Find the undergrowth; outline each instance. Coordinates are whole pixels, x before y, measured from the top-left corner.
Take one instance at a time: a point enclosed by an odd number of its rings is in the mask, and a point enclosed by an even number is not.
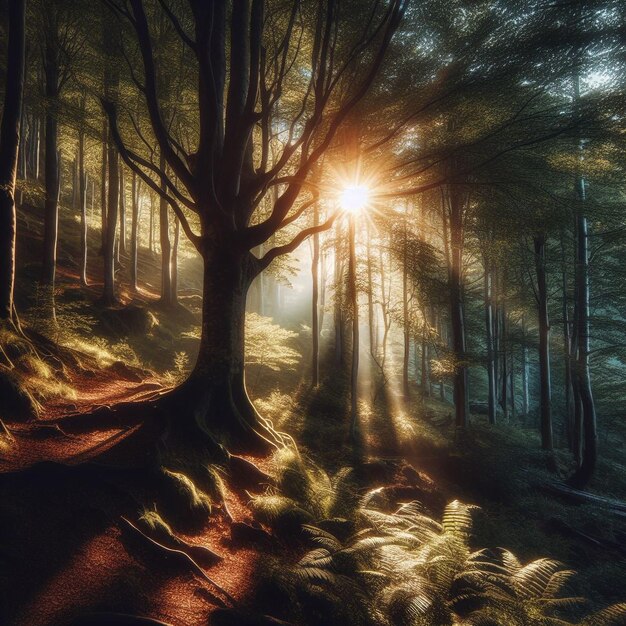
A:
[[[553,626],[561,625],[606,626],[626,624],[626,604],[617,604],[589,615],[588,601],[572,592],[575,572],[554,559],[540,557],[523,562],[510,549],[475,549],[474,517],[480,508],[454,500],[447,505],[440,518],[436,518],[417,501],[399,503],[392,511],[378,505],[380,488],[363,492],[354,477],[355,468],[345,467],[331,477],[295,451],[280,451],[274,458],[276,485],[260,496],[252,496],[252,508],[260,522],[270,525],[280,535],[301,538],[311,547],[296,564],[274,563],[262,592],[269,597],[288,599],[289,607],[284,617],[296,615],[304,623],[317,626],[323,624],[411,626]],[[352,503],[346,507],[345,489],[348,484]]]

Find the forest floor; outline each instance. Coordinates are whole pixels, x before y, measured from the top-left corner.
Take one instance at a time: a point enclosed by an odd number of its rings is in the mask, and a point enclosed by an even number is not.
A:
[[[197,324],[197,299],[193,280],[183,287],[185,307],[172,312],[160,309],[152,285],[159,270],[156,256],[142,250],[145,289],[138,295],[125,291],[122,312],[137,307],[145,313],[130,319],[98,310],[97,258],[91,260],[90,289],[76,289],[75,250],[69,247],[61,254],[58,302],[65,321],[83,315],[91,320],[83,341],[72,341],[71,350],[80,355],[81,367],[64,366],[62,392],[47,398],[36,421],[7,423],[12,438],[2,437],[0,456],[0,623],[15,626],[114,623],[110,616],[98,622],[97,614],[116,612],[148,616],[176,626],[281,623],[259,616],[264,612],[291,623],[299,623],[286,598],[272,596],[265,587],[273,568],[284,569],[296,563],[306,549],[298,533],[282,534],[259,520],[253,505],[255,494],[274,493],[267,483],[280,469],[276,457],[245,457],[259,468],[258,479],[242,483],[235,474],[223,473],[223,499],[213,498],[210,514],[177,516],[185,500],[169,492],[140,464],[141,451],[131,442],[141,427],[140,414],[136,425],[56,427],[59,419],[121,402],[138,401],[177,382],[176,349],[193,358],[194,339],[188,335]],[[436,517],[453,498],[477,506],[472,544],[478,547],[507,547],[525,561],[541,557],[557,558],[580,572],[570,593],[589,597],[592,609],[625,600],[626,562],[626,521],[599,504],[571,504],[541,491],[540,484],[569,475],[570,461],[566,450],[557,450],[558,476],[550,474],[533,419],[526,417],[488,428],[481,416],[474,416],[469,432],[461,436],[454,430],[451,405],[413,390],[406,402],[391,385],[384,386],[366,359],[361,391],[359,440],[350,439],[348,377],[325,359],[322,385],[311,390],[307,382],[307,337],[300,336],[295,347],[304,355],[300,365],[284,373],[254,376],[251,392],[260,410],[296,439],[302,457],[333,477],[352,467],[369,468],[374,472],[363,489],[380,486],[393,490],[400,502],[419,498]],[[626,499],[623,432],[602,441],[602,457],[591,491],[600,495]],[[196,560],[196,566],[155,546],[134,529],[149,512],[160,513]],[[32,311],[25,320],[37,321],[36,308],[28,291],[35,273],[37,253],[33,236],[32,262],[21,267],[19,304]],[[25,233],[36,233],[39,225],[37,213],[32,213]],[[235,606],[246,615],[217,610]],[[27,234],[20,239],[22,249],[30,245]],[[382,466],[393,468],[384,475],[376,473]]]

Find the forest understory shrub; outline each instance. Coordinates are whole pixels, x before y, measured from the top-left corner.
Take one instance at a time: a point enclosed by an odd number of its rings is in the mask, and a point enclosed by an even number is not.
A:
[[[252,509],[260,521],[272,527],[279,537],[295,533],[309,548],[295,565],[277,561],[270,567],[258,592],[289,601],[284,617],[296,616],[307,625],[466,626],[617,626],[626,624],[626,604],[616,604],[590,615],[587,600],[573,593],[576,573],[554,558],[536,558],[524,563],[510,550],[499,548],[474,549],[476,531],[473,518],[480,508],[454,500],[445,507],[440,518],[417,501],[399,503],[390,511],[388,502],[378,496],[386,489],[380,487],[366,491],[354,478],[356,468],[345,467],[331,478],[295,452],[277,454],[274,460],[276,483],[266,494],[252,497]],[[345,498],[341,490],[348,483],[357,503],[351,507],[339,506]]]

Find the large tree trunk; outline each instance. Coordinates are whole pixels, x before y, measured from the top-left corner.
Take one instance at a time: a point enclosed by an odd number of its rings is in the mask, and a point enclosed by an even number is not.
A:
[[[540,405],[541,442],[543,449],[551,451],[553,447],[553,434],[551,408],[551,383],[550,360],[550,330],[548,310],[548,300],[545,253],[546,237],[544,233],[539,233],[534,238],[534,244],[537,281],[539,340]]]
[[[24,82],[25,46],[24,30],[25,24],[25,0],[12,0],[9,4],[9,27],[6,80],[3,111],[0,129],[0,319],[13,319],[13,299],[15,260],[16,216],[14,196],[20,129],[20,120]]]
[[[247,292],[257,272],[257,261],[250,252],[243,255],[231,249],[211,247],[204,254],[204,274],[201,336],[197,361],[188,379],[175,393],[182,394],[182,411],[179,420],[172,426],[193,435],[200,430],[226,443],[233,442],[240,444],[259,440],[258,435],[268,437],[266,426],[254,408],[246,391],[244,366],[245,360],[245,313]]]
[[[60,189],[60,173],[58,143],[58,118],[57,120],[59,89],[59,53],[58,48],[55,44],[55,34],[50,31],[45,47],[44,59],[45,77],[45,94],[47,103],[45,119],[45,187],[44,230],[42,269],[40,283],[48,287],[54,292],[58,233],[58,209]]]

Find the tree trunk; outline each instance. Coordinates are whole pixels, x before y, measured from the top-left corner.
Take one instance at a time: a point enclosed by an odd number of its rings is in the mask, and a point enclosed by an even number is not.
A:
[[[494,364],[493,325],[492,281],[491,268],[488,259],[484,259],[484,281],[483,292],[485,312],[486,339],[487,357],[488,391],[488,418],[490,424],[496,424],[496,385]]]
[[[58,122],[59,72],[59,52],[55,43],[55,33],[48,33],[48,39],[45,46],[44,60],[45,76],[45,94],[47,102],[45,118],[45,194],[43,251],[42,268],[40,283],[54,290],[58,233],[58,209],[60,189],[60,173],[58,143]]]
[[[501,358],[500,358],[502,369],[500,382],[501,384],[501,393],[500,402],[503,413],[504,421],[508,420],[509,415],[508,408],[508,398],[507,389],[509,372],[508,367],[509,363],[508,346],[509,340],[508,336],[507,317],[503,296],[498,307],[498,317],[500,321],[501,335]]]
[[[13,319],[13,301],[15,262],[16,216],[14,196],[17,164],[24,79],[25,51],[25,0],[13,0],[9,5],[9,26],[6,79],[2,120],[0,128],[0,319]]]
[[[564,386],[565,430],[569,447],[574,453],[574,428],[572,394],[572,366],[571,351],[572,343],[569,313],[567,298],[568,294],[567,283],[567,264],[565,250],[564,231],[561,234],[561,253],[562,301],[563,337],[564,365]]]
[[[522,363],[521,367],[522,375],[522,399],[523,415],[526,416],[529,412],[529,374],[528,369],[529,365],[528,360],[528,353],[526,331],[526,325],[524,316],[522,316]]]
[[[314,388],[319,385],[319,308],[318,304],[319,274],[319,259],[320,255],[319,248],[319,233],[313,234],[313,243],[311,273],[312,283],[312,293],[311,308],[312,322],[311,326],[312,330],[312,376],[311,383]],[[313,208],[313,220],[314,226],[318,226],[319,222],[319,206],[316,201]]]
[[[115,245],[118,215],[119,186],[118,175],[119,171],[118,162],[118,156],[112,138],[108,143],[108,152],[107,156],[108,168],[108,201],[106,227],[106,237],[104,251],[104,283],[103,300],[106,306],[110,306],[116,303],[117,299],[115,291]]]
[[[126,254],[127,249],[126,242],[126,189],[124,167],[120,161],[119,174],[119,191],[120,195],[119,208],[120,227],[119,232],[119,250],[120,254]]]
[[[402,389],[405,400],[408,400],[410,396],[409,377],[409,362],[410,340],[409,298],[408,289],[408,270],[407,266],[408,260],[408,252],[407,223],[408,203],[406,204],[405,214],[403,228],[404,241],[403,250],[403,331],[404,344],[403,349]]]
[[[597,460],[597,423],[594,399],[592,392],[589,363],[590,301],[589,272],[589,257],[588,242],[589,236],[587,219],[582,213],[582,205],[578,211],[576,232],[577,238],[577,268],[576,276],[577,318],[576,323],[577,345],[578,351],[575,365],[578,390],[582,412],[583,443],[581,463],[571,482],[578,487],[583,487],[588,483],[594,473]],[[580,175],[577,181],[578,196],[581,206],[585,198],[584,181]]]
[[[174,240],[172,248],[171,265],[171,293],[170,300],[172,305],[176,305],[178,302],[178,255],[180,235],[180,221],[176,216],[175,220],[174,235]]]
[[[234,249],[211,247],[204,254],[203,302],[201,334],[198,358],[190,376],[176,392],[182,394],[180,419],[172,427],[194,435],[200,430],[227,443],[231,441],[242,445],[251,440],[258,441],[259,430],[264,437],[262,421],[251,402],[246,390],[244,365],[245,361],[245,313],[247,292],[257,272],[257,261],[250,252],[241,257]]]
[[[154,251],[154,212],[155,214],[154,205],[154,194],[150,192],[150,208],[149,231],[149,249],[152,254]]]
[[[107,172],[108,166],[107,162],[108,148],[108,129],[106,119],[103,121],[102,138],[101,174],[100,202],[101,210],[101,254],[103,254],[106,246],[107,216],[106,206],[107,204]]]
[[[352,318],[352,350],[351,373],[351,439],[355,441],[358,429],[358,379],[359,357],[359,327],[358,294],[356,280],[355,228],[355,216],[350,213],[349,220],[349,242],[350,246],[349,255],[349,263],[350,299]]]
[[[450,236],[450,249],[451,263],[449,277],[451,326],[452,332],[452,346],[456,362],[455,366],[453,395],[455,407],[455,421],[457,428],[467,428],[469,421],[469,410],[467,404],[467,367],[465,363],[466,351],[465,324],[463,306],[463,281],[462,276],[463,268],[462,264],[463,246],[463,202],[459,193],[452,189],[449,193],[450,201],[450,218],[449,222]]]
[[[159,224],[161,255],[161,302],[168,306],[172,304],[171,249],[171,245],[169,235],[169,219],[168,212],[169,208],[166,200],[161,195],[159,198]],[[161,171],[165,171],[166,163],[162,154],[160,160],[159,167]],[[162,189],[166,187],[164,178],[161,182]]]
[[[79,132],[78,153],[78,173],[79,191],[78,198],[80,210],[81,222],[81,252],[80,281],[82,286],[87,286],[87,237],[88,233],[87,216],[87,176],[85,171],[84,154],[84,144],[85,134],[82,128]],[[85,102],[83,98],[82,102],[83,112]]]
[[[132,177],[132,211],[131,234],[131,257],[130,262],[131,290],[136,293],[138,289],[138,278],[137,274],[138,264],[138,237],[139,215],[139,187],[136,174],[134,171]]]
[[[548,299],[545,254],[546,237],[544,233],[539,233],[534,238],[535,259],[538,289],[537,288],[538,306],[539,346],[540,403],[541,443],[544,450],[553,451],[553,434],[551,408],[551,384],[550,361],[550,331],[548,309]]]
[[[339,222],[337,221],[335,243],[334,291],[334,345],[335,361],[337,365],[343,364],[343,341],[344,337],[343,328],[344,327],[342,306],[343,302],[343,264],[341,260],[341,231]]]

